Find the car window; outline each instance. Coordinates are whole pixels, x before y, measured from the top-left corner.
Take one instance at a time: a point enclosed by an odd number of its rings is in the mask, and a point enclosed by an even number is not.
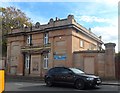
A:
[[[48,73],[53,73],[54,71],[54,69],[50,69]]]
[[[63,74],[68,74],[69,72],[69,70],[65,68],[64,68],[59,71]]]
[[[49,70],[49,73],[51,74],[55,73],[53,74],[68,74],[70,70],[66,68],[61,68],[57,67],[59,68],[53,68]]]
[[[70,71],[71,69],[74,73],[79,74],[84,74],[84,72],[82,70],[74,68],[70,68]]]
[[[57,73],[59,71],[58,68],[54,68],[50,69],[49,73]]]

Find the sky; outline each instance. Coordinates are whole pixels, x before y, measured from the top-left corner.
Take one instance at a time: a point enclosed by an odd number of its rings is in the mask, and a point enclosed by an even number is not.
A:
[[[15,2],[17,1],[14,1],[16,0],[8,2],[8,0],[5,0],[5,2],[0,2],[0,7],[6,7],[13,6],[19,9],[24,12],[27,16],[27,17],[31,18],[32,22],[35,24],[36,22],[40,22],[40,24],[44,24],[48,23],[49,19],[51,18],[55,19],[57,17],[61,19],[65,19],[70,14],[74,15],[75,20],[81,25],[88,29],[91,28],[91,31],[98,36],[102,36],[102,41],[105,43],[110,43],[108,42],[116,43],[116,49],[115,47],[116,52],[120,51],[120,47],[118,50],[118,2],[119,0],[81,0],[73,0],[69,1],[67,0],[63,0],[67,2],[65,2],[58,0],[58,2],[55,2],[55,0],[47,0],[41,1],[37,0],[36,2],[33,0],[29,0],[29,3],[27,0],[21,1],[23,0]],[[104,46],[103,47],[104,49]]]

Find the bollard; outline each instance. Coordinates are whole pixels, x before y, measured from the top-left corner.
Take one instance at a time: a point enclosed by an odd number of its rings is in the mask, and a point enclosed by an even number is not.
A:
[[[4,85],[5,87],[4,80],[4,70],[0,70],[0,93],[2,93],[4,90]]]

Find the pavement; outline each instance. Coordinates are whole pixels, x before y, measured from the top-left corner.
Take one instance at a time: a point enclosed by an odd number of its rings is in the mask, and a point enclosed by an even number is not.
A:
[[[102,85],[115,85],[120,86],[120,80],[103,80],[102,83]]]
[[[23,81],[27,82],[31,81],[29,82],[44,82],[44,79],[39,77],[40,76],[16,76],[9,75],[5,76],[5,81],[20,81],[24,82]],[[102,85],[113,85],[120,86],[120,80],[102,80]]]

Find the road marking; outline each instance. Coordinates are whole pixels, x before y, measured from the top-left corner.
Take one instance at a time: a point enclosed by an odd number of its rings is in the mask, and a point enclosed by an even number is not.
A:
[[[15,84],[15,85],[22,86],[24,84],[16,83]]]
[[[42,84],[32,84],[35,85],[47,85],[44,83]]]
[[[115,86],[110,86],[113,87],[117,87]]]

